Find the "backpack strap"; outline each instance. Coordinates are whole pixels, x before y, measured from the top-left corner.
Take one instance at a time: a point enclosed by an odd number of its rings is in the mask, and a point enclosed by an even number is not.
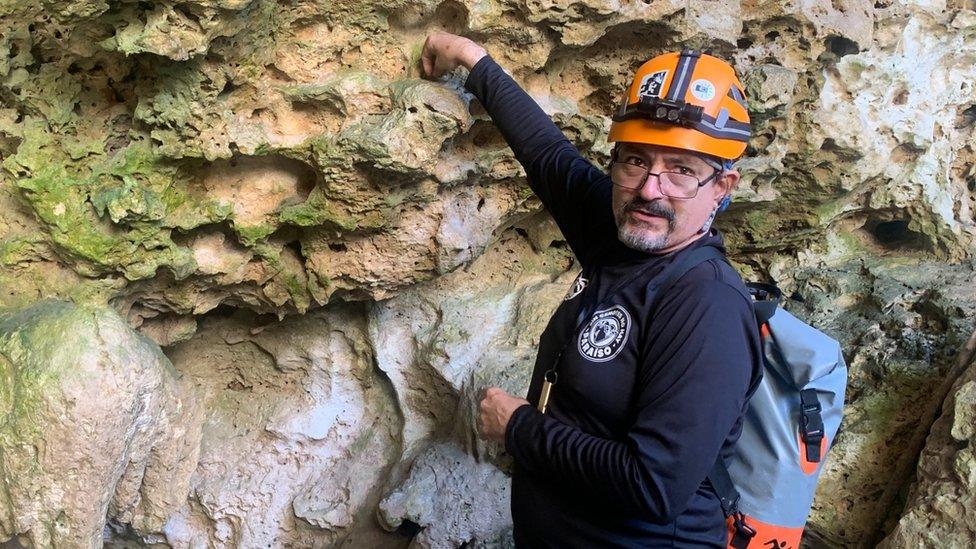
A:
[[[689,271],[699,264],[713,259],[717,259],[728,262],[724,254],[717,249],[711,246],[704,246],[694,250],[678,259],[672,264],[667,267],[669,273],[667,277],[656,289],[654,299],[651,310],[656,310],[657,302],[663,294],[667,293],[674,284]]]
[[[769,284],[750,282],[745,284],[749,292],[753,299],[753,304],[757,321],[760,326],[766,324],[775,313],[782,297],[782,292],[777,286]]]
[[[720,453],[709,473],[707,478],[718,496],[724,514],[727,518],[731,517],[735,531],[729,543],[735,549],[745,549],[756,534],[756,530],[747,524],[744,517],[738,508],[740,495],[734,486],[727,468]],[[680,258],[675,263],[668,267],[669,273],[667,277],[656,290],[654,306],[661,295],[665,294],[681,277],[698,264],[714,259],[718,259],[728,263],[727,257],[717,249],[711,246],[703,246]],[[777,288],[771,287],[775,292],[769,293],[776,296],[776,300],[772,302],[772,309],[762,322],[768,320],[772,316],[781,294]],[[757,310],[757,321],[760,314]]]
[[[720,453],[707,476],[709,482],[718,496],[724,516],[731,519],[734,531],[728,545],[734,549],[746,549],[757,531],[745,522],[745,518],[738,508],[740,497]],[[727,258],[714,247],[706,246],[697,249],[679,260],[679,262],[672,266],[670,276],[660,285],[655,299],[669,290],[677,280],[695,266],[711,259],[719,259],[727,263]],[[755,313],[760,324],[766,322],[775,312],[781,293],[774,285],[756,289],[764,293],[763,302],[772,305],[768,307],[756,308]],[[754,293],[753,285],[748,285],[750,293]],[[775,301],[769,301],[768,296],[775,296]],[[755,388],[750,387],[750,394]]]
[[[718,496],[723,513],[726,518],[731,518],[734,531],[728,545],[734,549],[743,549],[747,548],[751,540],[756,534],[756,530],[747,524],[743,515],[738,508],[740,495],[734,486],[727,468],[719,454],[707,478]]]

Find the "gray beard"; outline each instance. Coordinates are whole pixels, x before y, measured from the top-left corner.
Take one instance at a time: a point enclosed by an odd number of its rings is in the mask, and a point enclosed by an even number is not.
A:
[[[634,208],[642,211],[663,216],[668,220],[668,227],[665,235],[655,236],[645,236],[639,228],[641,225],[629,226],[627,213],[630,202],[615,212],[615,219],[618,229],[618,239],[627,247],[647,253],[652,253],[666,247],[668,239],[676,228],[674,213],[662,207],[657,202],[649,203],[644,207]]]
[[[647,253],[653,253],[663,248],[667,245],[667,241],[672,229],[670,226],[666,234],[657,236],[643,236],[636,231],[629,231],[625,225],[618,227],[618,239],[626,246],[633,249]]]

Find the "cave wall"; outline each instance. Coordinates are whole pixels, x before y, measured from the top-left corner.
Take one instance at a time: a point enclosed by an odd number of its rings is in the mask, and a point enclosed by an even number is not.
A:
[[[352,0],[0,1],[0,328],[0,367],[8,388],[0,391],[1,538],[39,547],[120,544],[174,546],[503,546],[509,543],[507,458],[499,447],[475,439],[473,425],[478,390],[489,385],[524,392],[539,334],[579,267],[524,180],[524,174],[477,101],[463,90],[463,70],[434,83],[418,78],[422,41],[433,29],[462,33],[479,41],[527,89],[590,160],[605,165],[609,116],[638,64],[658,53],[685,47],[709,48],[734,63],[746,86],[755,129],[731,209],[718,217],[733,259],[746,278],[778,282],[790,298],[788,309],[841,340],[850,369],[847,414],[825,470],[808,527],[807,545],[837,547],[930,545],[971,540],[971,371],[953,385],[951,364],[973,328],[976,299],[972,283],[976,198],[976,6],[970,1],[815,0],[748,2],[733,0],[395,0],[381,4]],[[102,396],[104,405],[77,406],[80,388]],[[926,443],[921,460],[910,450],[912,440]],[[79,446],[56,460],[48,449]]]

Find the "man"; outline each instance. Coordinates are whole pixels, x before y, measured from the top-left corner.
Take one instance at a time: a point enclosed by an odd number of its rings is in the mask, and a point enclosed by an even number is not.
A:
[[[717,58],[696,52],[663,55],[641,66],[610,131],[609,140],[615,143],[609,175],[585,160],[537,105],[495,63],[479,45],[462,37],[440,33],[427,38],[421,58],[426,77],[436,78],[460,65],[470,70],[466,86],[484,106],[526,170],[529,183],[557,223],[584,269],[543,333],[527,401],[490,387],[480,405],[481,437],[502,442],[514,459],[512,505],[515,541],[518,547],[626,547],[725,546],[727,533],[719,500],[705,478],[719,455],[728,456],[739,434],[749,390],[760,374],[761,350],[749,295],[739,275],[721,259],[699,263],[658,297],[655,289],[667,275],[666,267],[700,247],[711,246],[725,253],[722,238],[710,225],[740,179],[731,162],[743,153],[750,130],[742,90],[732,68]]]

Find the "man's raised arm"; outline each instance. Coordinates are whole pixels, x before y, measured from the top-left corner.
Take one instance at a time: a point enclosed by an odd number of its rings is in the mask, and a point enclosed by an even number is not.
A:
[[[465,85],[481,102],[526,171],[530,186],[553,216],[576,255],[584,263],[588,260],[595,234],[594,224],[602,222],[612,229],[613,223],[610,207],[610,182],[606,174],[584,159],[542,109],[490,58],[482,47],[469,39],[444,33],[436,33],[427,38],[421,59],[426,77],[437,78],[459,66],[465,66],[470,72]]]

